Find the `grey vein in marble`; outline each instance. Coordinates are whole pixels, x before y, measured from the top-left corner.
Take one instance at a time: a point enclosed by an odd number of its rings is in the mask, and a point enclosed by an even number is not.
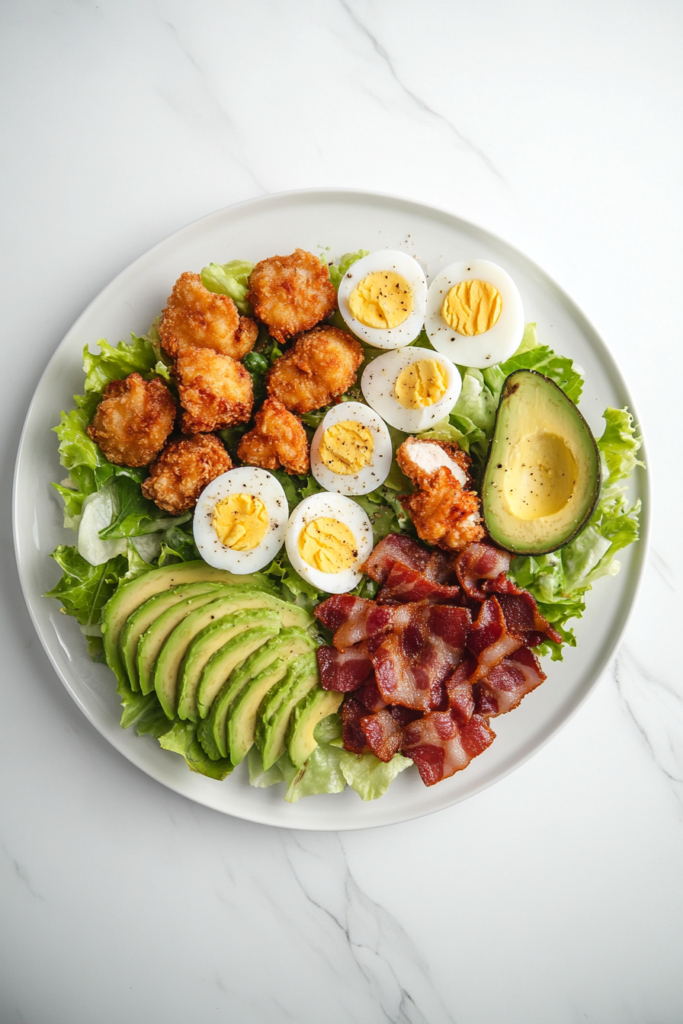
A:
[[[429,105],[405,83],[398,73],[394,62],[386,49],[358,16],[347,0],[339,0],[341,6],[357,29],[365,36],[397,85],[417,109],[445,125],[458,141],[476,155],[499,180],[506,184],[506,180],[487,154],[482,150],[465,135],[444,115]]]

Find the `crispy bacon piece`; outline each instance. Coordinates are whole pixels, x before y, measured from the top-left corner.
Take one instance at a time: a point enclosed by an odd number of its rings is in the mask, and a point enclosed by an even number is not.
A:
[[[476,714],[492,717],[509,712],[518,706],[523,698],[542,683],[546,677],[541,668],[538,660],[532,651],[523,647],[499,663],[486,677],[473,687],[473,701],[476,707]]]
[[[337,651],[334,647],[322,646],[317,649],[317,655],[319,675],[322,688],[339,692],[347,692],[354,691],[368,682],[372,682],[374,678],[374,671],[373,666],[364,648],[350,648],[343,652]]]
[[[360,722],[360,727],[365,737],[370,750],[383,762],[389,762],[400,748],[403,738],[403,730],[401,725],[393,716],[390,709],[384,708],[376,713],[362,718]]]
[[[354,692],[354,698],[361,703],[369,714],[373,714],[381,710],[387,706],[379,691],[374,675],[374,668],[371,676],[361,687]]]
[[[522,638],[526,647],[534,647],[548,639],[558,643],[562,643],[562,637],[547,621],[539,612],[535,600],[531,594],[523,590],[515,594],[499,593],[497,599],[502,609],[508,631],[513,634]]]
[[[346,750],[359,754],[365,753],[368,749],[365,735],[361,727],[361,720],[366,717],[366,710],[360,702],[351,697],[345,700],[341,709],[343,745]]]
[[[459,665],[445,683],[450,710],[458,726],[463,727],[468,723],[475,711],[475,701],[473,693],[473,687],[470,679],[477,666],[477,661],[472,657],[468,657]]]
[[[342,651],[355,644],[384,632],[390,628],[399,628],[410,620],[410,611],[403,611],[409,606],[380,606],[373,600],[345,595],[334,595],[316,607],[315,615],[327,627],[335,630],[333,641],[336,648]]]
[[[450,586],[436,581],[405,564],[397,561],[393,565],[379,594],[377,599],[380,604],[391,604],[422,601],[428,601],[435,603],[460,601],[462,593],[458,586]]]
[[[476,621],[468,637],[467,648],[477,658],[477,665],[470,677],[470,682],[473,684],[486,675],[507,656],[523,646],[523,639],[509,633],[500,603],[497,597],[492,597],[483,602]]]
[[[474,600],[484,601],[487,595],[477,584],[478,580],[497,581],[509,568],[512,555],[488,544],[480,543],[471,543],[458,556],[455,562],[455,568],[459,582],[466,594]],[[501,584],[508,581],[503,577]]]
[[[451,711],[430,713],[410,724],[403,731],[402,753],[416,763],[424,785],[431,786],[467,767],[473,758],[479,755],[494,739],[495,735],[484,718],[475,714],[463,728],[459,728]]]
[[[394,565],[399,563],[421,574],[430,580],[441,583],[457,583],[456,579],[447,556],[437,551],[430,551],[413,539],[404,535],[389,534],[376,545],[367,561],[362,565],[361,570],[380,584],[385,584]]]

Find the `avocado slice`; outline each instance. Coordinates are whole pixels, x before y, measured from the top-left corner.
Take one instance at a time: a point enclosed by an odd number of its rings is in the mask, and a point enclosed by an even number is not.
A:
[[[286,743],[290,759],[297,768],[303,765],[318,744],[314,736],[315,727],[321,720],[338,711],[344,697],[344,693],[315,688],[303,698],[295,707],[290,718],[286,738]]]
[[[295,657],[315,649],[316,643],[310,635],[297,627],[291,627],[282,631],[253,654],[226,679],[220,652],[212,657],[204,670],[207,681],[206,685],[212,687],[214,680],[225,680],[218,695],[213,702],[209,716],[199,726],[198,737],[209,757],[216,759],[228,756],[228,744],[226,720],[232,712],[233,703],[239,703],[239,709],[235,707],[232,729],[234,746],[239,750],[248,749],[253,745],[256,713],[263,697],[277,679],[264,687],[255,680],[277,661],[281,661],[283,666],[282,673],[286,672],[287,663]]]
[[[279,613],[270,609],[257,608],[222,617],[202,629],[190,643],[183,658],[179,672],[178,707],[178,718],[198,721],[197,691],[203,670],[212,655],[221,649],[235,636],[257,626],[264,626],[278,633],[281,627],[281,621]]]
[[[297,703],[319,684],[317,661],[315,654],[306,654],[295,659],[290,663],[285,677],[268,692],[259,709],[257,717],[255,740],[263,759],[264,770],[268,770],[278,759],[285,750],[285,738],[291,714]]]
[[[120,682],[127,682],[125,667],[119,647],[119,640],[126,621],[133,611],[149,598],[172,587],[198,582],[215,582],[227,585],[235,584],[248,585],[254,588],[270,589],[270,585],[262,574],[239,575],[213,568],[201,559],[177,564],[146,572],[120,587],[106,605],[103,614],[104,649],[107,662]]]
[[[482,485],[482,506],[487,529],[496,544],[516,554],[537,555],[548,553],[566,544],[586,526],[598,501],[601,479],[599,454],[591,431],[577,407],[554,382],[536,371],[520,370],[509,375],[504,383]]]
[[[139,680],[136,660],[138,644],[141,636],[164,611],[185,599],[207,593],[218,593],[223,585],[216,583],[201,582],[186,586],[180,585],[149,598],[140,605],[127,619],[119,640],[119,648],[127,673],[132,691],[139,691]]]
[[[168,608],[149,626],[138,642],[136,661],[141,692],[146,695],[154,690],[154,671],[157,659],[166,640],[175,628],[187,618],[190,613],[216,600],[216,593],[210,591],[183,600]],[[255,606],[262,607],[260,600],[264,595],[263,591],[239,587],[220,588],[217,595],[232,603],[227,605],[224,614]]]

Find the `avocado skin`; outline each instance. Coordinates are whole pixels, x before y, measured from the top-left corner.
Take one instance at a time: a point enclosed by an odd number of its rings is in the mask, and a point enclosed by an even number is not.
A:
[[[319,684],[316,654],[307,654],[294,659],[290,664],[285,678],[268,692],[259,709],[257,719],[255,740],[263,759],[264,770],[268,770],[278,759],[285,750],[285,738],[291,714],[296,704]]]
[[[290,719],[286,737],[286,743],[291,762],[298,768],[303,765],[318,744],[314,736],[315,727],[321,720],[338,711],[343,699],[343,693],[315,688],[309,693],[295,706]]]
[[[260,685],[267,669],[277,661],[282,663],[282,676],[289,662],[295,657],[315,649],[316,643],[309,634],[297,627],[288,627],[254,653],[226,679],[218,695],[213,702],[209,716],[199,727],[198,736],[208,756],[213,759],[229,756],[228,730],[232,733],[235,750],[247,753],[253,743],[256,715],[262,697],[281,676],[273,677],[271,684],[264,689]]]
[[[562,547],[579,534],[588,523],[599,500],[601,477],[599,452],[591,430],[577,407],[554,381],[534,370],[518,370],[509,375],[504,382],[482,482],[482,510],[487,529],[493,542],[504,549],[518,555],[543,555]],[[576,488],[577,498],[566,521],[547,525],[546,536],[541,536],[529,525],[527,538],[523,537],[526,522],[534,525],[539,519],[526,521],[509,513],[500,497],[509,446],[510,433],[514,428],[515,403],[523,402],[530,390],[543,397],[549,419],[538,418],[536,422],[539,428],[552,421],[553,415],[562,420],[563,438],[571,438],[582,462]],[[518,536],[511,536],[513,529]]]

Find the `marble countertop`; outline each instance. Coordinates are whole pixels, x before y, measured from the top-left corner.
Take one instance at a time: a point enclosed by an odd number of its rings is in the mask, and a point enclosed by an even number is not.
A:
[[[682,275],[683,67],[683,8],[672,0],[541,3],[338,0],[276,2],[36,0],[2,6],[3,265],[2,536],[2,743],[0,1020],[20,1024],[147,1024],[151,1021],[346,1022],[677,1024],[682,1018],[683,872],[683,688],[676,650],[683,579],[676,424],[683,359],[676,307]],[[317,185],[381,190],[431,203],[482,225],[525,251],[566,289],[606,338],[632,389],[647,438],[654,493],[652,550],[641,595],[618,656],[581,710],[555,739],[513,775],[467,802],[415,822],[356,833],[296,833],[241,822],[191,803],[148,778],[103,741],[61,687],[33,630],[19,587],[11,537],[10,482],[23,418],[45,362],[80,312],[113,276],[166,234],[215,209],[264,193]]]

